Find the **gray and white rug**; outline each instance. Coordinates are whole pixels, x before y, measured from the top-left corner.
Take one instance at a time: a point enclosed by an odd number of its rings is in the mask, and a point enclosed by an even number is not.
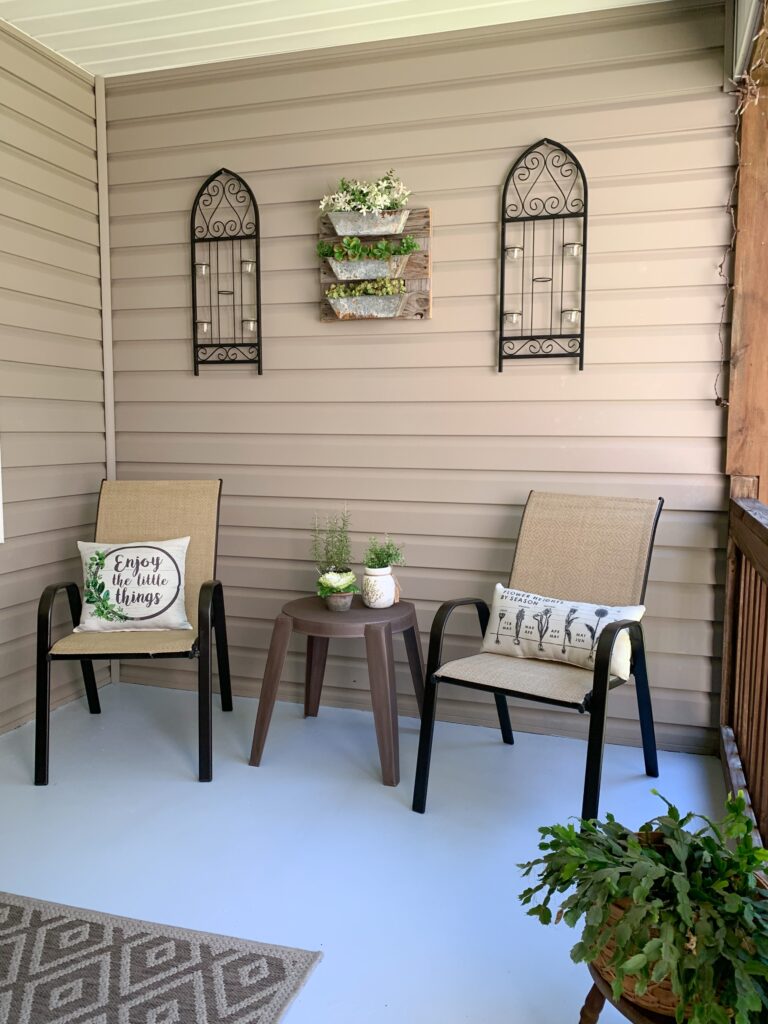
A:
[[[300,988],[321,954],[138,921],[0,893],[0,1024],[274,1024]]]

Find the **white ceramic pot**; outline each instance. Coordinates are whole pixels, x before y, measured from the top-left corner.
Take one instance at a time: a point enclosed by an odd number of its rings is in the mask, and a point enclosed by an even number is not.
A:
[[[373,568],[365,567],[362,582],[362,597],[365,605],[372,608],[389,608],[399,600],[399,587],[396,578],[392,573],[392,567],[388,566],[384,568]]]
[[[328,217],[338,236],[364,236],[394,234],[398,234],[402,232],[409,215],[410,210],[402,209],[392,211],[370,212],[337,211],[328,213]]]

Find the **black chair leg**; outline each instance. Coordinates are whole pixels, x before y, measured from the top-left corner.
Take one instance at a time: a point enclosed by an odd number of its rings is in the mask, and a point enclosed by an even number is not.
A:
[[[228,712],[233,710],[233,704],[225,614],[222,587],[218,586],[214,592],[213,602],[214,629],[216,644],[216,649],[222,711]]]
[[[201,630],[199,638],[198,675],[198,728],[199,750],[199,782],[208,782],[212,781],[212,660],[210,628]]]
[[[583,799],[581,817],[590,820],[597,818],[599,803],[606,719],[606,693],[601,699],[596,699],[590,709],[590,722]]]
[[[644,646],[642,642],[638,642],[633,653],[633,669],[638,707],[646,774],[651,777],[658,777],[659,773],[652,705]]]
[[[51,664],[47,656],[47,651],[38,650],[36,676],[36,719],[34,785],[48,785],[49,759],[50,696],[50,682]]]
[[[437,683],[433,677],[428,677],[425,683],[415,781],[412,810],[418,813],[424,813],[425,809],[430,767],[431,753],[436,709]]]
[[[80,661],[89,711],[92,714],[101,714],[100,702],[93,664],[89,661]]]
[[[514,739],[509,712],[506,695],[498,692],[494,694],[499,720],[503,742],[506,744],[514,744]]]

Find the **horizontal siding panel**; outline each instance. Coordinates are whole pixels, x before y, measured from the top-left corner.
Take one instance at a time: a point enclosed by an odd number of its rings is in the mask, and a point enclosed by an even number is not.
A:
[[[75,110],[67,104],[40,89],[36,85],[23,81],[0,65],[0,93],[3,105],[28,120],[60,134],[69,142],[75,142],[94,150],[96,145],[94,115]]]
[[[24,467],[77,464],[85,462],[98,464],[104,453],[104,433],[93,434],[83,433],[40,433],[8,433],[3,438],[3,464],[10,469]]]
[[[74,174],[68,173],[44,160],[35,158],[4,143],[0,143],[0,177],[10,181],[20,181],[28,188],[60,202],[67,203],[94,215],[98,213],[98,204],[96,184]]]
[[[29,535],[36,535],[50,530],[54,520],[57,528],[66,529],[75,527],[87,533],[95,522],[97,501],[95,494],[82,494],[59,498],[56,503],[55,518],[52,514],[50,502],[44,499],[6,503],[4,510],[4,521],[6,537],[19,537]]]
[[[64,397],[70,401],[103,402],[103,381],[100,373],[29,364],[7,363],[0,366],[0,394],[14,398],[31,398],[58,399]]]
[[[86,146],[78,142],[67,138],[58,132],[31,121],[0,103],[0,130],[3,140],[22,152],[92,182],[96,182],[95,152],[92,146]]]
[[[70,337],[0,324],[0,361],[63,367],[78,370],[101,371],[103,363],[100,339],[87,339]]]
[[[30,45],[23,38],[3,30],[0,34],[0,66],[21,80],[34,86],[90,117],[95,117],[95,101],[92,81],[87,73],[78,68],[64,67],[54,59]]]
[[[50,229],[51,225],[40,227],[13,218],[15,211],[12,207],[8,216],[0,216],[0,248],[5,252],[64,269],[77,267],[79,273],[98,279],[99,275],[99,260],[97,248],[92,244],[58,234]]]
[[[99,340],[101,333],[101,318],[99,310],[76,305],[59,300],[30,296],[0,288],[0,323],[7,327],[16,327],[49,333],[58,333],[71,336]],[[0,388],[4,384],[0,380]]]
[[[71,434],[104,433],[104,411],[102,402],[88,402],[62,401],[55,399],[4,398],[0,408],[0,431],[4,431],[8,437],[17,432],[26,432],[32,434],[59,431]]]
[[[105,475],[105,466],[103,462],[96,464],[81,464],[62,466],[53,465],[46,467],[45,473],[41,473],[37,467],[25,467],[3,472],[3,483],[4,501],[24,501],[40,498],[53,499],[71,495],[96,493]]]
[[[94,245],[98,245],[98,231],[97,218],[68,204],[63,204],[17,184],[0,180],[0,215],[80,241]]]
[[[101,307],[101,291],[99,281],[88,275],[52,267],[40,262],[0,253],[0,277],[6,290],[13,290],[20,294],[56,300],[87,307],[99,311]]]
[[[648,437],[722,437],[725,432],[725,415],[711,400],[677,403],[672,407],[660,401],[608,400],[590,404],[565,401],[543,403],[515,402],[513,417],[505,403],[463,403],[457,411],[451,404],[430,403],[429,409],[418,403],[379,404],[380,422],[371,423],[366,402],[340,405],[317,402],[293,404],[277,423],[274,404],[257,401],[251,403],[199,402],[174,405],[172,421],[164,407],[158,403],[122,402],[116,411],[118,431],[161,433],[166,432],[268,434],[311,434],[316,424],[322,423],[324,432],[365,436],[382,434],[382,424],[386,424],[387,436],[410,435],[431,436],[444,434],[448,423],[452,434],[458,432],[466,436],[519,436],[522,431],[543,437],[568,436],[576,427],[579,436]],[[505,371],[514,375],[517,368]]]

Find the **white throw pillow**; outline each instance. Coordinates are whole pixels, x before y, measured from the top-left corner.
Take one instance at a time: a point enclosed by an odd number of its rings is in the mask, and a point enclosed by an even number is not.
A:
[[[483,650],[490,653],[564,662],[593,672],[599,638],[606,625],[614,621],[628,619],[639,622],[645,611],[645,606],[611,607],[557,599],[510,589],[496,584],[490,620],[483,642]],[[616,637],[611,664],[611,674],[625,681],[630,676],[631,644],[628,632],[624,630]]]
[[[192,629],[185,611],[184,588],[186,555],[190,537],[163,541],[134,542],[121,544],[78,543],[83,565],[84,586],[81,622],[74,632],[179,629]]]

